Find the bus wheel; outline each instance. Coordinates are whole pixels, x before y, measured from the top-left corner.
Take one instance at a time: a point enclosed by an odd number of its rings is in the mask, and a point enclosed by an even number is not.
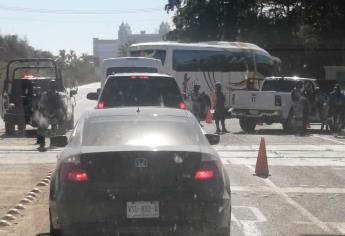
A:
[[[7,135],[11,135],[14,134],[15,130],[15,124],[11,122],[7,121],[5,123],[5,131]]]
[[[239,121],[240,126],[243,131],[249,133],[254,131],[257,123],[257,120],[253,118],[240,118]]]

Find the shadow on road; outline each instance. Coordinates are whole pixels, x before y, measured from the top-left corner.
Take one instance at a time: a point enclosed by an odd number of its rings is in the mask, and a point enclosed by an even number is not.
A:
[[[22,134],[18,132],[14,133],[16,134],[10,135],[4,133],[0,135],[1,140],[2,139],[9,138],[32,138],[36,137],[37,131],[38,130],[26,130],[24,134]]]
[[[36,234],[36,236],[50,236],[50,233],[38,233],[40,234]]]

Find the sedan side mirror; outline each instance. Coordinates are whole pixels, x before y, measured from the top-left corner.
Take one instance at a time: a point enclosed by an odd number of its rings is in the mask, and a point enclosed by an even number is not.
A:
[[[67,146],[68,142],[68,140],[67,136],[61,135],[60,136],[56,136],[50,137],[50,145],[52,146],[59,147],[63,147]]]
[[[87,94],[87,99],[92,100],[98,100],[98,96],[99,96],[97,92],[92,92]]]
[[[211,145],[215,145],[219,144],[220,140],[220,136],[216,134],[205,134],[205,135],[208,140],[208,141]]]

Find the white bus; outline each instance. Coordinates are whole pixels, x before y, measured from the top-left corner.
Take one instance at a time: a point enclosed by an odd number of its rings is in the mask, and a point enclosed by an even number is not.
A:
[[[188,96],[192,93],[194,84],[200,84],[200,92],[205,92],[210,98],[214,91],[216,82],[220,82],[223,86],[223,90],[226,96],[226,103],[227,109],[231,107],[231,90],[247,89],[247,79],[254,79],[256,89],[260,86],[259,81],[268,76],[273,76],[275,69],[275,65],[280,63],[278,58],[273,57],[265,50],[253,44],[238,42],[210,42],[187,44],[188,43],[166,42],[155,42],[151,43],[132,44],[129,49],[130,56],[134,57],[139,56],[150,57],[160,59],[163,65],[163,72],[171,75],[175,77],[179,85],[182,92]]]

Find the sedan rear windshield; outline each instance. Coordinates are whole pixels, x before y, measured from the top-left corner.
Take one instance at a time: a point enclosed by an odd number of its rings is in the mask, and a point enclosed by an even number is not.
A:
[[[269,91],[286,92],[291,92],[295,86],[296,85],[296,81],[288,80],[266,80],[263,85],[262,90],[263,91]]]
[[[123,76],[119,77],[112,77],[108,79],[106,83],[100,99],[104,103],[104,107],[138,106],[155,106],[174,107],[178,108],[179,104],[182,100],[178,86],[174,78],[170,77],[164,77],[134,76]]]
[[[188,145],[196,145],[203,144],[205,139],[202,134],[202,133],[189,123],[183,120],[174,119],[165,121],[143,120],[113,119],[115,120],[98,118],[96,119],[86,121],[83,132],[82,145],[85,146],[115,146],[119,145],[140,146],[148,146],[152,147],[165,146]]]
[[[135,72],[142,73],[156,73],[158,72],[157,68],[149,67],[112,67],[107,69],[107,76],[110,75],[112,75],[120,73],[131,73]]]

